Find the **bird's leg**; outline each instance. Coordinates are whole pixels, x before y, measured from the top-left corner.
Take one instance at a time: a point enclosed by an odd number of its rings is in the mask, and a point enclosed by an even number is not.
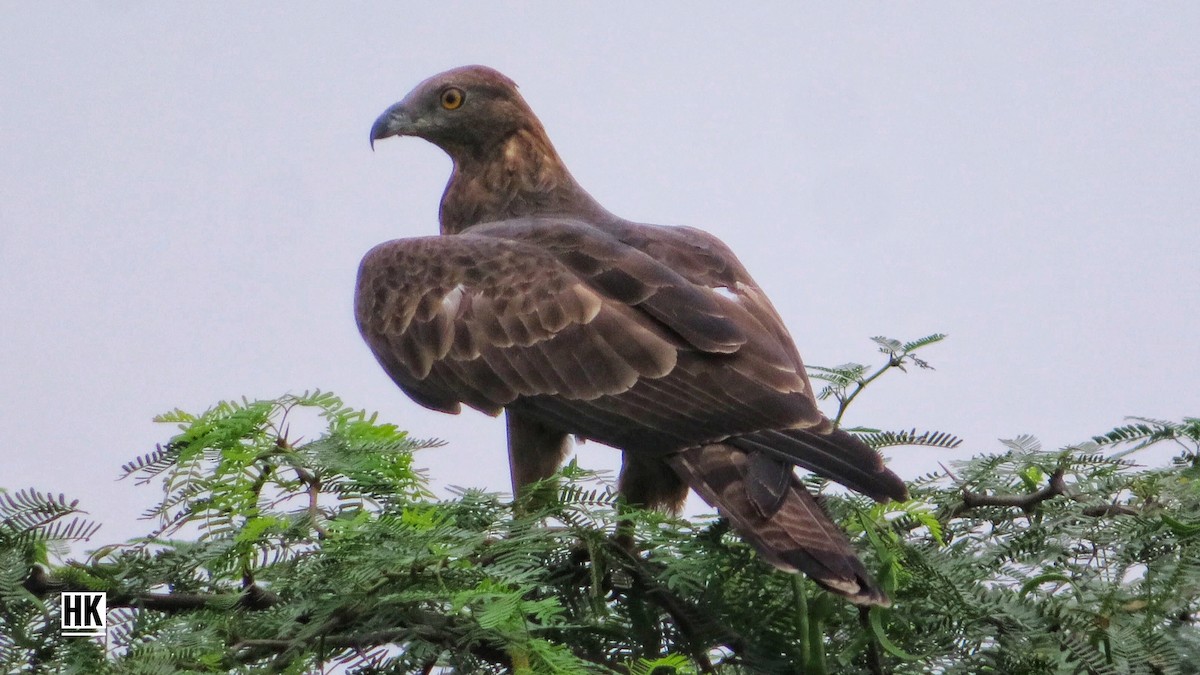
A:
[[[570,446],[568,434],[548,427],[536,419],[508,409],[506,416],[509,448],[510,470],[514,500],[520,510],[542,500],[554,498],[557,485],[544,483],[533,493],[534,484],[553,476],[567,455]]]
[[[636,508],[656,509],[677,513],[681,509],[688,492],[688,486],[667,463],[656,457],[642,457],[625,450],[618,487],[621,500],[618,506],[618,522],[615,541],[631,552],[635,551],[633,521],[620,517]]]

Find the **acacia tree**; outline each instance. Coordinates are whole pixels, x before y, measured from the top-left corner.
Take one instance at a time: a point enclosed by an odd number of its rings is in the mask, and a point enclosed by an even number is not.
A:
[[[605,478],[569,464],[553,484],[522,504],[472,489],[438,501],[413,465],[413,452],[437,443],[417,440],[326,392],[259,401],[224,402],[199,415],[176,410],[157,419],[180,428],[170,441],[122,468],[133,484],[160,484],[164,498],[147,513],[147,536],[94,549],[83,561],[70,558],[68,544],[94,539],[98,528],[67,498],[30,490],[0,494],[0,669],[12,672],[151,672],[570,673],[1198,673],[1200,577],[1200,420],[1137,420],[1071,447],[1046,452],[1028,435],[913,482],[908,503],[878,505],[807,479],[836,520],[847,528],[870,568],[893,599],[893,607],[860,610],[799,577],[772,570],[716,517],[682,519],[649,512],[620,512]],[[885,372],[929,365],[913,353],[943,336],[906,343],[876,338],[886,362],[874,370],[858,364],[812,370],[842,414],[858,394]],[[63,590],[102,590],[108,593],[108,634],[102,641],[60,636],[57,597]],[[875,448],[917,444],[954,448],[959,440],[947,434],[855,429]],[[289,437],[289,423],[302,409],[319,413],[326,430],[312,441]],[[1170,465],[1151,468],[1135,465],[1136,452],[1160,442],[1179,446]],[[611,534],[619,518],[631,522],[643,550],[635,554],[613,543]]]

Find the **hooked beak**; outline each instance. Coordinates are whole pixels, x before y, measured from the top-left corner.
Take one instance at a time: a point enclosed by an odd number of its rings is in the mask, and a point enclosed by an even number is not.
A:
[[[373,150],[375,141],[392,136],[405,135],[412,135],[415,131],[413,118],[402,101],[390,107],[375,120],[370,132],[370,142]]]

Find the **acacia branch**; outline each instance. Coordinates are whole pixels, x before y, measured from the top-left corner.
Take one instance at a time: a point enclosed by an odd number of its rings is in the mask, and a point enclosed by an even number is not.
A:
[[[301,482],[305,484],[309,499],[308,512],[311,526],[316,533],[319,540],[324,540],[328,535],[328,531],[320,522],[319,500],[321,485],[321,478],[300,467],[294,468]]]
[[[646,567],[648,563],[617,542],[611,542],[610,547],[622,564],[622,568],[631,575],[633,582],[632,591],[657,605],[672,618],[683,637],[690,654],[702,672],[708,673],[715,672],[707,653],[710,646],[723,645],[738,654],[744,651],[744,638],[733,629],[710,616],[705,616],[684,599],[678,597],[662,584],[658,582]]]
[[[1046,486],[1034,492],[1020,495],[987,494],[976,492],[963,488],[961,494],[963,502],[953,510],[952,517],[956,517],[971,509],[987,506],[1017,507],[1029,514],[1037,505],[1054,497],[1066,494],[1066,485],[1064,479],[1064,470],[1061,466],[1053,472]]]
[[[106,601],[108,608],[121,607],[152,610],[167,613],[194,611],[209,608],[222,608],[239,607],[252,610],[262,610],[276,605],[280,600],[277,595],[251,582],[239,593],[201,594],[177,593],[110,593]],[[92,591],[96,589],[51,578],[41,566],[35,566],[23,583],[23,587],[38,598],[57,592]]]
[[[868,377],[857,379],[857,386],[849,395],[844,398],[838,395],[839,405],[839,409],[833,421],[835,426],[840,425],[842,418],[852,401],[871,383],[892,368],[900,366],[903,362],[904,355],[898,357],[894,354],[890,354],[888,362]]]
[[[336,649],[371,647],[398,641],[420,639],[447,649],[465,649],[478,658],[511,669],[511,660],[504,650],[484,643],[472,642],[464,648],[466,629],[453,625],[450,616],[413,608],[404,614],[403,627],[360,634],[338,634],[321,636],[325,646]],[[282,601],[277,595],[256,585],[249,585],[241,593],[199,594],[177,593],[140,593],[134,594],[110,593],[106,603],[109,608],[122,607],[174,613],[207,609],[237,607],[250,610],[265,610]],[[232,645],[232,650],[243,652],[239,657],[244,663],[274,653],[284,652],[294,648],[307,646],[313,636],[291,639],[244,639]],[[53,579],[39,566],[33,569],[22,585],[39,599],[54,592],[87,591],[94,589]],[[334,624],[345,622],[335,619]]]

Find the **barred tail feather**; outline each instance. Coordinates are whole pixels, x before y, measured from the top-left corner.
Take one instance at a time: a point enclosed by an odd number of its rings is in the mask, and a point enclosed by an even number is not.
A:
[[[735,530],[758,551],[763,558],[775,567],[788,572],[803,572],[823,587],[860,605],[890,605],[889,600],[871,579],[844,534],[794,474],[791,465],[759,453],[750,453],[728,444],[714,444],[682,451],[667,458],[675,472],[707,502],[729,520]]]
[[[885,467],[879,454],[855,435],[838,428],[823,433],[814,429],[781,429],[760,431],[732,438],[728,442],[749,452],[763,452],[816,473],[881,502],[892,500],[902,501],[907,499],[907,489],[903,481],[894,473]]]

